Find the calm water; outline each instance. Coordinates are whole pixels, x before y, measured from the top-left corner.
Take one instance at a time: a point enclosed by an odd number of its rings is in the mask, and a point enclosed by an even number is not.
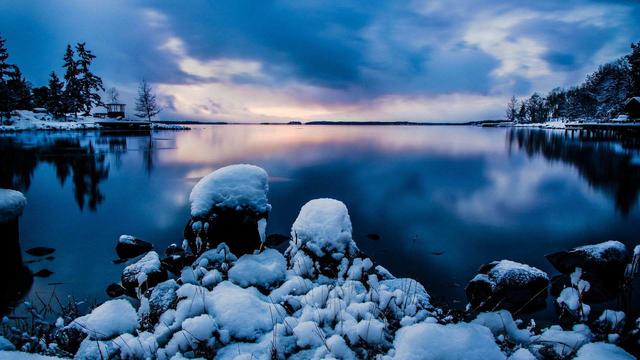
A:
[[[239,125],[235,126],[196,126],[189,132],[155,132],[148,136],[118,135],[95,132],[77,133],[25,133],[0,136],[0,186],[23,190],[29,203],[20,222],[22,250],[41,245],[56,248],[55,258],[27,264],[34,272],[45,268],[54,272],[49,278],[36,278],[31,291],[48,295],[56,282],[57,292],[87,299],[106,299],[105,286],[118,280],[124,264],[113,264],[115,243],[120,234],[132,234],[154,243],[160,251],[173,242],[180,243],[189,212],[187,199],[192,186],[203,176],[220,167],[235,163],[249,163],[264,167],[271,176],[269,198],[273,208],[267,232],[287,234],[302,204],[314,198],[332,197],[346,202],[352,219],[355,239],[363,250],[398,276],[411,276],[421,281],[435,298],[464,306],[464,287],[480,264],[504,258],[527,263],[555,274],[542,255],[574,246],[616,239],[632,246],[640,242],[640,213],[638,205],[640,186],[640,156],[638,141],[567,132],[468,127],[314,126],[275,126]],[[372,241],[365,236],[370,233],[380,234],[380,240]],[[25,260],[36,259],[25,254]]]

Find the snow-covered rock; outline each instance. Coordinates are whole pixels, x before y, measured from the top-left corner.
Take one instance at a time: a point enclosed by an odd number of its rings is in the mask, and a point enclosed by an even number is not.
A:
[[[563,273],[572,273],[578,267],[589,273],[596,273],[599,275],[604,275],[623,276],[625,268],[629,260],[629,256],[625,245],[618,241],[609,240],[600,244],[581,246],[568,251],[562,251],[550,254],[545,256],[552,265],[559,271]]]
[[[78,318],[71,322],[67,327],[75,328],[88,335],[91,339],[100,340],[111,339],[121,334],[133,332],[138,327],[138,318],[135,310],[129,301],[122,299],[118,299],[108,301],[94,309],[87,315]]]
[[[11,221],[15,219],[21,215],[27,202],[25,197],[21,192],[9,189],[0,189],[0,223],[3,223]]]
[[[394,342],[395,348],[395,359],[410,360],[449,360],[456,360],[460,359],[479,360],[506,359],[505,355],[499,349],[490,331],[486,327],[474,324],[463,323],[447,325],[421,323],[401,328],[398,332]]]
[[[611,360],[632,360],[636,358],[617,346],[616,345],[598,342],[599,343],[590,343],[583,346],[578,350],[577,355],[573,360],[600,360],[604,359]]]
[[[267,199],[268,185],[268,177],[266,171],[256,166],[244,164],[227,166],[219,169],[202,178],[194,187],[189,197],[191,212],[191,218],[185,228],[184,234],[187,243],[192,252],[198,254],[221,243],[226,243],[233,252],[238,255],[250,253],[259,248],[265,242],[266,220],[271,209]]]
[[[497,304],[501,308],[515,310],[525,305],[530,308],[545,307],[549,279],[546,273],[534,267],[508,260],[493,261],[480,267],[478,274],[470,281],[465,290],[469,302],[473,308],[484,309],[493,309]]]
[[[563,358],[578,351],[582,346],[590,341],[590,333],[585,333],[582,327],[576,325],[572,331],[565,331],[560,326],[554,325],[544,331],[539,335],[532,338],[532,343],[537,344],[543,349],[547,349],[553,352],[557,357]]]
[[[494,336],[499,336],[501,335],[515,343],[527,345],[530,341],[533,334],[527,329],[519,329],[513,319],[511,313],[505,310],[501,310],[496,312],[488,312],[479,314],[472,323],[484,326],[490,329]]]
[[[135,237],[131,235],[121,235],[118,240],[116,247],[116,252],[120,258],[133,258],[140,255],[152,250],[154,246],[148,242]]]
[[[130,290],[140,287],[143,291],[157,284],[162,281],[166,280],[167,276],[166,272],[162,268],[159,256],[155,251],[150,251],[148,253],[135,263],[128,266],[123,270],[121,278],[122,284],[125,289]]]
[[[284,281],[286,268],[286,261],[283,255],[275,249],[268,249],[258,254],[250,254],[244,255],[238,259],[234,266],[229,271],[229,280],[243,287],[253,286],[257,286],[265,288],[278,283]]]

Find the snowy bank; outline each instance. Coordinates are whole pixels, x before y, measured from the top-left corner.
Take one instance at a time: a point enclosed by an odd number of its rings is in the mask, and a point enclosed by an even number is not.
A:
[[[27,202],[26,199],[22,193],[18,191],[7,189],[0,189],[0,223],[4,223],[15,219],[21,215],[25,206]]]

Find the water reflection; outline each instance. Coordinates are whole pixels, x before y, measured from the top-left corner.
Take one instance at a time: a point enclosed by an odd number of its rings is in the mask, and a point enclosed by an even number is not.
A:
[[[640,138],[614,131],[552,131],[524,129],[512,129],[507,134],[508,143],[513,147],[526,152],[530,156],[541,155],[550,160],[560,161],[575,166],[583,178],[592,186],[609,194],[615,200],[616,208],[626,216],[637,203],[640,190]]]
[[[113,265],[115,242],[120,234],[132,234],[151,242],[159,249],[182,239],[182,231],[188,217],[188,195],[194,183],[212,170],[233,163],[251,163],[265,168],[270,175],[270,201],[273,207],[266,232],[288,234],[302,204],[316,197],[332,197],[344,201],[349,208],[357,244],[378,262],[400,276],[411,276],[422,282],[436,299],[463,306],[465,299],[463,288],[482,263],[503,259],[525,262],[554,274],[544,257],[546,253],[617,238],[630,246],[637,244],[638,206],[638,154],[635,140],[615,135],[467,127],[285,126],[238,125],[234,126],[196,126],[188,132],[154,132],[142,136],[91,132],[46,134],[26,133],[0,137],[1,185],[25,190],[29,204],[21,221],[24,248],[46,245],[57,249],[55,261],[30,264],[34,272],[42,266],[55,272],[46,282],[36,278],[33,291],[48,292],[48,282],[65,282],[57,291],[91,299],[103,299],[105,286],[118,279],[125,264]],[[380,237],[374,242],[365,235],[374,233]],[[93,206],[95,211],[83,212],[79,209]]]

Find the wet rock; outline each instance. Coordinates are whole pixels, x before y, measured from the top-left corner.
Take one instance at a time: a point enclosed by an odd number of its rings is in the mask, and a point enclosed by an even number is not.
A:
[[[184,253],[184,249],[176,244],[175,243],[170,245],[165,249],[165,255],[169,256],[172,255],[178,254],[182,254]]]
[[[269,234],[268,236],[267,234],[265,245],[268,247],[274,247],[278,246],[287,242],[291,239],[290,236],[285,235],[281,234]]]
[[[261,247],[265,239],[266,220],[271,208],[267,201],[267,194],[268,188],[266,172],[261,168],[250,165],[233,165],[216,170],[199,181],[190,193],[191,218],[184,228],[184,237],[193,253],[199,254],[209,249],[215,248],[219,243],[226,243],[234,254],[239,255],[250,253]]]
[[[167,273],[162,267],[158,255],[155,251],[151,251],[135,263],[128,266],[123,270],[121,278],[122,286],[130,293],[138,287],[143,291],[144,291],[167,279]]]
[[[152,250],[154,246],[150,243],[130,235],[121,235],[116,246],[116,252],[119,257],[125,259],[129,258],[133,258]]]
[[[34,273],[33,274],[34,277],[38,277],[45,278],[50,276],[54,273],[53,272],[47,269],[42,269]]]
[[[112,297],[112,298],[121,296],[125,294],[126,290],[122,285],[116,283],[112,283],[106,288],[106,292],[108,296]]]
[[[547,260],[560,272],[566,274],[570,274],[578,267],[582,268],[587,278],[599,277],[613,279],[617,279],[623,276],[626,266],[629,261],[629,256],[625,245],[617,241],[607,241],[599,244],[578,247],[568,251],[562,251],[546,255]]]
[[[25,252],[30,255],[40,257],[49,255],[56,251],[55,250],[55,249],[47,247],[36,247],[28,249]]]
[[[373,233],[371,233],[366,235],[366,238],[373,241],[377,241],[381,239],[380,235]]]
[[[469,283],[465,289],[467,298],[472,308],[482,311],[498,308],[510,310],[519,310],[522,306],[526,310],[532,310],[542,308],[546,305],[547,290],[549,283],[549,279],[546,273],[534,267],[507,260],[492,262],[481,266],[477,274]]]
[[[178,253],[167,256],[161,260],[163,268],[169,271],[174,274],[179,275],[184,267],[192,264],[195,259],[195,256],[191,254],[185,254],[184,252]]]

